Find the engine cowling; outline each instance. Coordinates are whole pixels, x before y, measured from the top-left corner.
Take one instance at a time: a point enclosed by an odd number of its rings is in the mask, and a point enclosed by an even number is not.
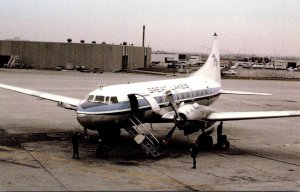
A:
[[[186,104],[180,107],[179,106],[178,112],[180,115],[180,116],[185,118],[185,120],[190,121],[198,121],[205,120],[209,114],[213,113],[211,112],[216,112],[215,110],[206,106],[200,105],[196,103],[192,104]],[[182,115],[184,116],[181,116]]]
[[[206,121],[206,117],[213,112],[217,112],[215,110],[206,106],[200,105],[196,103],[193,104],[186,104],[182,106],[179,107],[178,111],[179,115],[182,120],[183,121],[178,124],[178,129],[184,130],[184,134],[187,135],[199,131],[200,128],[204,131],[208,128],[212,126],[215,122]]]

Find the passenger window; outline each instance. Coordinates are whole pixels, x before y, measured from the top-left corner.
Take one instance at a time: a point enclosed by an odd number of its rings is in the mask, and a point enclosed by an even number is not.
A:
[[[167,96],[165,94],[164,99],[164,103],[166,103],[166,105],[169,105],[169,100]]]
[[[185,92],[184,95],[184,99],[186,99],[190,98],[189,95],[190,93],[189,92]]]
[[[162,103],[169,103],[169,100],[167,96],[165,95],[163,95],[162,98]]]
[[[174,94],[174,99],[175,101],[179,100],[179,94],[177,93]]]
[[[193,96],[196,97],[197,97],[197,91],[193,91]]]
[[[185,98],[185,94],[184,93],[180,93],[180,100],[186,99]]]
[[[94,98],[94,95],[89,95],[87,100],[88,102],[92,102]]]
[[[117,97],[111,97],[111,103],[118,103]]]
[[[163,102],[162,99],[163,101],[163,97],[161,96],[158,97],[158,102],[159,104]]]
[[[109,104],[110,97],[106,97],[105,102],[107,104]]]
[[[189,93],[189,97],[193,102],[194,98],[194,92],[191,90]]]
[[[175,96],[175,102],[178,103],[180,103],[179,99],[180,101],[180,95],[181,94],[177,93],[173,95]]]

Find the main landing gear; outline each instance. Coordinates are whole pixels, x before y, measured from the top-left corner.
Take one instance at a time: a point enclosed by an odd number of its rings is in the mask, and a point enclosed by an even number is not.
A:
[[[228,142],[227,137],[226,135],[222,135],[223,126],[223,122],[221,121],[219,125],[217,127],[217,142],[216,147],[222,149],[228,149],[230,145],[229,140]]]
[[[225,135],[220,135],[222,136],[218,136],[216,147],[222,149],[228,149],[230,146],[230,144],[228,140],[227,141],[227,136]]]
[[[228,149],[230,146],[230,144],[228,140],[227,141],[227,136],[222,134],[223,125],[222,127],[223,122],[222,122],[218,125],[217,130],[217,143],[215,146],[216,148],[221,149]],[[198,148],[201,150],[208,150],[212,148],[213,146],[213,140],[212,136],[208,135],[207,136],[204,132],[203,134],[199,135],[196,142],[197,142]]]
[[[213,144],[213,140],[212,136],[207,135],[203,134],[202,134],[200,135],[199,135],[196,142],[197,142],[197,145],[200,150],[208,150],[212,148]]]

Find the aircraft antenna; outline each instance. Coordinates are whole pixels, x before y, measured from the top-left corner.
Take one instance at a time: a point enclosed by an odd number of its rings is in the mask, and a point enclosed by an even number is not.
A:
[[[101,89],[105,86],[103,84],[99,83],[98,85],[100,90],[103,90]]]

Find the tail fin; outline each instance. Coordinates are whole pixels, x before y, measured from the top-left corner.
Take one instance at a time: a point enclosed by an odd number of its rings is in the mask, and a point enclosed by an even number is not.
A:
[[[220,84],[221,84],[220,64],[220,54],[217,37],[217,36],[216,32],[213,36],[213,42],[211,52],[205,64],[197,71],[191,75],[191,77],[195,77],[199,76],[214,80],[215,81]]]

